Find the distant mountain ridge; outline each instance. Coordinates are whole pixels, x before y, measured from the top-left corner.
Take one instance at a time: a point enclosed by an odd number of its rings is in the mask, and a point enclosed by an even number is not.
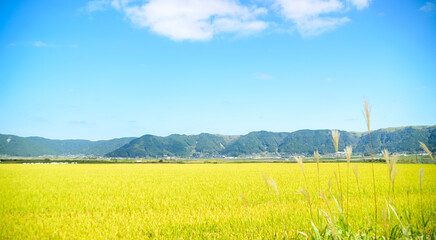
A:
[[[107,153],[117,149],[122,146],[128,143],[135,138],[133,137],[120,138],[108,140],[93,141],[85,140],[55,140],[38,137],[21,137],[13,135],[6,135],[0,134],[0,155],[31,157],[47,155],[75,155],[98,156],[102,156]]]
[[[116,150],[106,154],[107,157],[148,157],[152,158],[161,157],[218,157],[229,156],[233,157],[254,155],[269,156],[288,156],[294,154],[313,154],[313,151],[317,150],[322,154],[331,153],[335,152],[330,131],[331,130],[301,130],[290,133],[286,132],[278,132],[258,131],[239,136],[234,136],[225,141],[225,136],[208,134],[190,135],[180,135],[176,134],[165,137],[159,137],[151,135],[145,135],[127,144]],[[386,147],[391,152],[417,152],[422,151],[418,141],[425,143],[432,151],[436,151],[436,125],[432,126],[413,126],[394,128],[389,128],[372,131],[371,137],[374,152],[379,152]],[[345,148],[345,146],[353,146],[353,153],[369,153],[369,148],[368,143],[369,139],[367,133],[340,131],[339,146],[340,150]]]
[[[284,157],[295,154],[312,154],[316,149],[322,154],[333,153],[334,151],[330,130],[299,130],[294,132],[280,132],[258,131],[239,136],[210,134],[206,133],[195,135],[189,135],[173,134],[166,137],[147,135],[137,138],[123,138],[99,141],[77,140],[54,140],[37,137],[29,137],[25,138],[12,135],[0,135],[0,155],[19,156],[64,155],[80,155],[131,158],[156,158],[165,157],[198,158],[223,157],[228,156],[233,157],[256,156],[279,156]],[[371,138],[374,152],[379,152],[386,147],[391,152],[422,152],[418,141],[425,143],[431,151],[436,151],[436,125],[432,126],[412,126],[380,129],[371,132]],[[367,132],[360,133],[356,132],[340,131],[339,150],[343,149],[347,146],[353,146],[353,153],[368,153],[369,149]]]

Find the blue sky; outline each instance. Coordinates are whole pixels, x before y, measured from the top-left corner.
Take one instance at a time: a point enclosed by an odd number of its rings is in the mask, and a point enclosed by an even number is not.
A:
[[[293,131],[301,129],[339,129],[364,132],[363,99],[367,98],[371,105],[373,129],[410,125],[436,125],[436,1],[326,0],[255,0],[247,1],[225,0],[167,0],[133,1],[120,0],[74,1],[61,0],[19,1],[5,0],[0,5],[0,133],[61,139],[89,139],[93,140],[149,134],[164,136],[175,133],[196,134],[203,132],[225,134],[243,134],[257,130],[280,131]]]

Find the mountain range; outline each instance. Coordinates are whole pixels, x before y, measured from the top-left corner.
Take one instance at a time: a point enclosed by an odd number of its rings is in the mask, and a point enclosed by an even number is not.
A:
[[[12,135],[0,135],[0,155],[17,156],[68,155],[79,155],[130,158],[156,158],[165,157],[198,158],[221,157],[228,156],[233,157],[262,156],[287,156],[295,154],[312,154],[314,150],[319,150],[320,154],[333,153],[334,149],[330,130],[301,130],[293,132],[275,132],[261,131],[251,132],[245,135],[221,135],[204,133],[196,135],[185,135],[175,134],[164,137],[147,135],[137,138],[122,138],[98,141],[78,140],[54,140],[37,137],[20,137]],[[418,141],[425,143],[431,151],[436,151],[436,125],[432,126],[412,126],[380,129],[371,132],[371,140],[374,152],[379,152],[386,147],[391,152],[422,152]],[[362,133],[356,132],[340,131],[339,149],[343,149],[347,146],[353,146],[353,153],[369,153],[369,136],[366,132]]]
[[[131,137],[97,141],[81,140],[55,140],[38,137],[20,137],[12,135],[6,135],[0,134],[0,155],[14,156],[31,157],[47,155],[60,155],[64,156],[73,155],[98,156],[102,156],[107,153],[116,150],[136,138]]]

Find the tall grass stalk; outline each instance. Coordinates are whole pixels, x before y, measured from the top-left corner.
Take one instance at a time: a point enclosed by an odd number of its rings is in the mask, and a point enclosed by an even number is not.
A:
[[[334,146],[335,148],[336,156],[337,158],[338,152],[338,148],[340,133],[338,130],[331,130],[331,134],[333,139]],[[341,181],[340,165],[338,159],[337,160],[338,175],[339,179],[339,192],[341,204],[341,208],[343,208],[342,186]]]
[[[368,220],[370,218],[369,214],[369,210],[368,203],[364,189],[362,190],[361,190],[359,180],[358,168],[358,164],[354,164],[356,165],[352,165],[353,172],[354,172],[358,189],[359,196],[361,191],[362,191],[362,194],[364,198],[366,210],[366,216]]]
[[[315,152],[314,150],[314,157],[316,161],[317,166],[317,170],[318,186],[318,191],[321,191],[320,176],[319,159],[319,153],[317,149]],[[320,209],[318,205],[317,218],[318,216],[318,224],[320,221]]]
[[[346,203],[346,220],[348,226],[349,214],[349,181],[350,165],[350,161],[352,153],[352,148],[351,146],[347,146],[344,151],[345,151],[346,156],[347,160],[347,182]]]
[[[308,191],[308,184],[304,169],[303,162],[303,161],[302,157],[294,157],[298,164],[299,164],[302,171],[305,183],[305,187],[302,189],[298,190],[297,194],[298,193],[304,195],[306,198],[308,203],[311,216],[311,220],[313,221],[314,217],[313,219],[312,204],[310,197],[310,195]]]
[[[382,150],[382,154],[384,157],[388,168],[389,182],[390,182],[389,185],[390,187],[388,192],[390,192],[392,190],[393,197],[395,197],[395,187],[394,189],[395,184],[395,180],[398,173],[398,169],[396,167],[396,163],[398,162],[399,156],[397,155],[393,155],[391,158],[389,152],[387,149],[383,149],[385,150]]]
[[[311,221],[313,221],[314,217],[313,219],[312,204],[311,200],[310,195],[306,187],[305,187],[300,189],[296,192],[299,194],[301,194],[305,196],[308,203],[311,217]]]
[[[319,156],[320,158],[318,150],[316,151],[314,151],[314,156],[316,161],[318,174],[318,187],[319,191],[321,188],[320,179],[320,175],[319,160]]]
[[[375,175],[374,164],[373,153],[371,140],[371,136],[370,123],[371,123],[370,118],[370,110],[369,105],[367,99],[364,99],[364,105],[365,115],[366,125],[367,123],[369,141],[371,157],[372,173],[373,179],[374,199],[375,216],[374,219],[375,219],[374,223],[375,239],[377,238],[377,205],[376,186]]]
[[[419,171],[420,188],[420,201],[421,215],[421,219],[423,228],[423,232],[425,236],[425,221],[423,209],[422,198],[422,188],[424,177],[424,168],[421,168]]]
[[[262,176],[264,180],[268,190],[269,192],[271,188],[272,189],[276,192],[277,196],[279,196],[279,192],[277,186],[277,185],[273,178],[271,177],[267,178],[269,177],[264,173],[262,173]]]

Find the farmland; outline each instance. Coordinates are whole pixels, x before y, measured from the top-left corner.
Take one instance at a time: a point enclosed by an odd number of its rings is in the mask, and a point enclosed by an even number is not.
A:
[[[340,163],[340,174],[336,163],[320,163],[320,185],[326,199],[319,198],[317,165],[313,163],[304,163],[308,191],[313,211],[313,218],[305,195],[297,193],[305,184],[300,165],[293,163],[259,163],[255,164],[116,164],[30,165],[8,164],[0,165],[0,239],[33,238],[66,238],[97,239],[120,238],[195,239],[201,238],[242,239],[304,238],[317,233],[311,222],[322,235],[343,238],[347,233],[356,238],[374,237],[375,231],[371,229],[374,224],[374,207],[371,165],[367,163],[351,164],[358,169],[359,189],[353,169],[345,163]],[[436,227],[436,164],[397,164],[398,174],[396,178],[394,191],[391,190],[387,164],[377,163],[375,167],[377,202],[377,237],[434,235]],[[422,196],[420,192],[420,168],[425,168],[422,183]],[[342,202],[340,197],[339,183],[342,189]],[[422,219],[427,221],[425,228]]]

